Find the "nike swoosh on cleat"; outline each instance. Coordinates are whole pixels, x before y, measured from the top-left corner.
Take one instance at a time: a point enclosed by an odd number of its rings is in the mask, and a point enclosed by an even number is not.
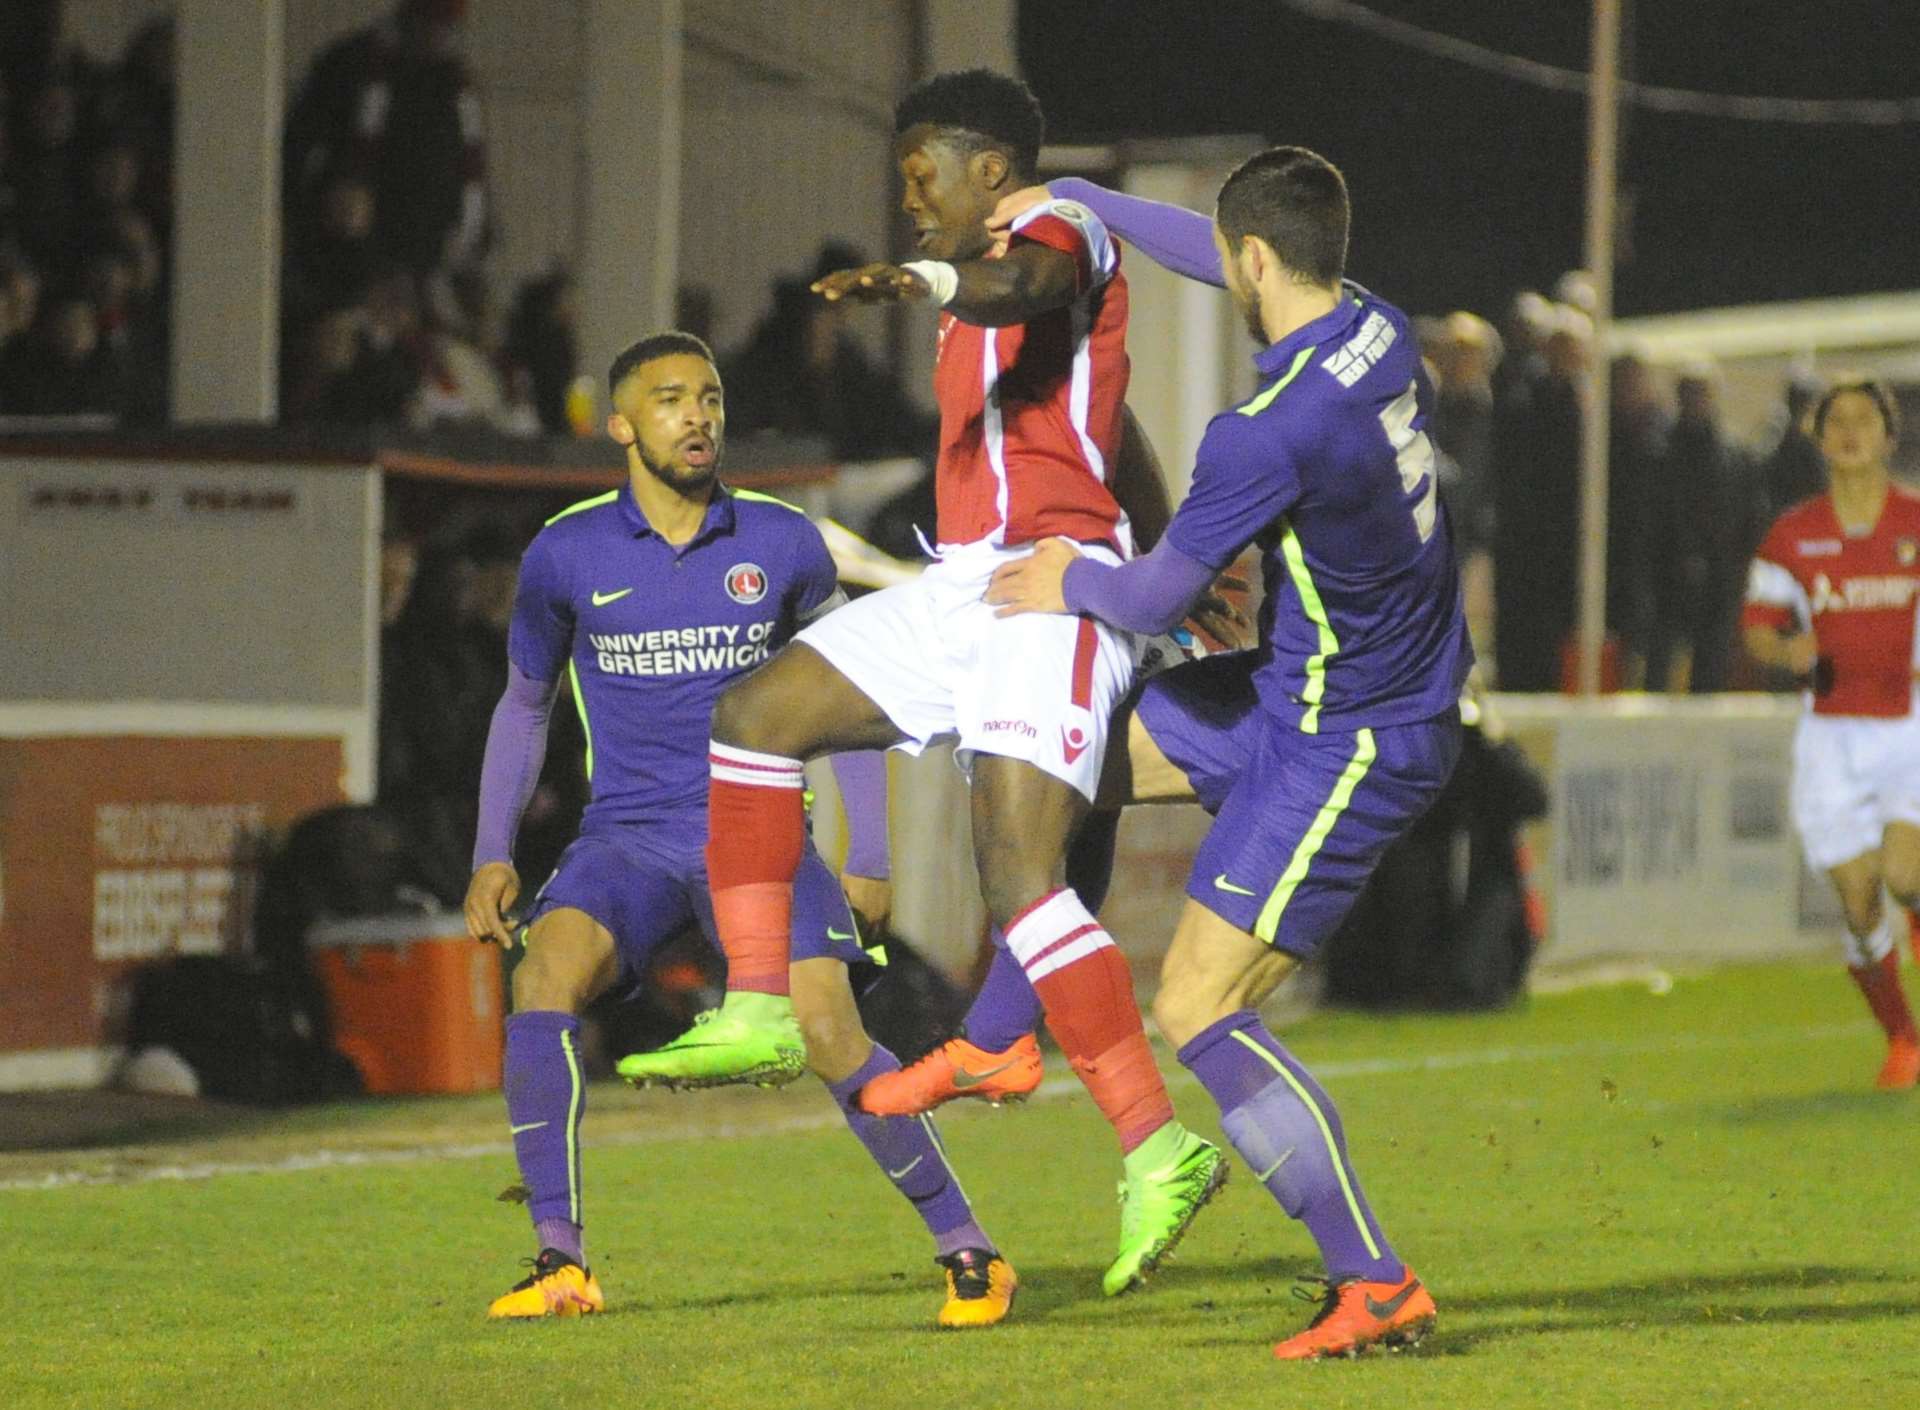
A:
[[[1017,1058],[981,1073],[972,1073],[956,1067],[953,1074],[953,1085],[959,1089],[965,1089],[979,1084],[1011,1068],[1018,1062]]]
[[[1291,1148],[1265,1170],[1257,1174],[1256,1179],[1263,1184],[1292,1157],[1295,1152],[1295,1148]]]
[[[1215,877],[1213,885],[1218,889],[1227,892],[1244,896],[1255,896],[1255,892],[1231,883],[1224,872]]]
[[[1390,1319],[1422,1285],[1416,1278],[1385,1303],[1376,1302],[1369,1294],[1363,1298],[1368,1314],[1380,1320]]]
[[[510,1134],[514,1135],[548,1126],[548,1122],[546,1120],[510,1126]]]
[[[914,1170],[924,1159],[924,1155],[917,1157],[900,1170],[888,1170],[889,1177],[896,1180],[904,1178]]]
[[[597,607],[607,605],[620,599],[632,593],[636,589],[631,588],[603,594],[597,590],[592,593],[591,601],[593,606]]]

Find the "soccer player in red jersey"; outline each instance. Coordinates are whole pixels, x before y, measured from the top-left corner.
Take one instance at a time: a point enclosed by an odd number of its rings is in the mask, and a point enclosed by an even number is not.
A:
[[[1831,490],[1788,509],[1773,525],[1752,562],[1743,626],[1746,648],[1757,660],[1808,679],[1807,710],[1796,735],[1791,796],[1794,819],[1810,863],[1827,871],[1845,908],[1847,967],[1888,1038],[1888,1053],[1876,1083],[1882,1089],[1910,1089],[1920,1082],[1920,1039],[1899,978],[1893,914],[1883,892],[1911,911],[1920,904],[1920,709],[1916,709],[1920,638],[1915,619],[1920,600],[1920,496],[1892,483],[1887,462],[1898,428],[1897,405],[1884,385],[1861,378],[1836,383],[1818,402],[1813,415],[1815,440],[1831,471]]]
[[[1092,559],[1116,565],[1132,555],[1132,530],[1115,492],[1125,395],[1127,294],[1117,246],[1095,214],[1076,202],[1048,199],[1015,220],[1004,253],[996,251],[986,223],[1001,197],[1032,183],[1044,124],[1037,102],[1018,80],[976,69],[937,75],[912,89],[895,111],[896,154],[922,260],[834,273],[814,286],[829,301],[933,300],[943,308],[934,384],[940,411],[935,562],[915,582],[873,594],[824,619],[721,698],[713,718],[708,865],[716,920],[729,967],[727,1001],[673,1045],[622,1061],[629,1079],[671,1085],[786,1081],[803,1063],[787,985],[792,884],[803,846],[802,762],[825,752],[891,747],[917,753],[936,739],[954,739],[971,784],[971,836],[986,906],[1038,994],[1055,1037],[1119,1137],[1126,1165],[1120,1250],[1103,1283],[1110,1294],[1125,1291],[1158,1262],[1226,1177],[1221,1152],[1179,1124],[1145,1036],[1126,959],[1062,875],[1067,844],[1098,786],[1110,715],[1134,676],[1130,634],[1090,619],[1033,615],[1001,618],[982,600],[994,570],[1048,537],[1064,538]]]

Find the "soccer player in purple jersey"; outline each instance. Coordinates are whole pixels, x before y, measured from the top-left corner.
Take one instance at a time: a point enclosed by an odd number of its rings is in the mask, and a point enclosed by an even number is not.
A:
[[[1119,567],[1093,562],[1056,538],[998,570],[988,595],[1005,612],[1080,612],[1132,631],[1165,630],[1250,542],[1261,548],[1266,589],[1258,649],[1177,667],[1148,683],[1127,726],[1134,796],[1165,796],[1190,786],[1216,818],[1196,857],[1152,1012],[1162,1030],[1219,1105],[1228,1137],[1285,1210],[1306,1223],[1326,1262],[1327,1298],[1309,1327],[1273,1348],[1281,1359],[1311,1358],[1418,1340],[1435,1320],[1434,1300],[1392,1249],[1360,1190],[1331,1098],[1258,1018],[1257,1005],[1336,929],[1385,848],[1428,808],[1459,754],[1458,696],[1471,664],[1449,528],[1436,494],[1433,449],[1424,430],[1432,397],[1405,314],[1342,278],[1349,220],[1345,183],[1331,163],[1300,147],[1278,147],[1249,158],[1223,184],[1214,219],[1077,184],[1065,191],[1158,261],[1229,290],[1257,344],[1261,391],[1211,422],[1199,448],[1192,488],[1155,550]]]
[[[583,1255],[579,1131],[585,1093],[577,1048],[580,1010],[603,991],[640,982],[651,950],[691,919],[714,939],[703,853],[707,840],[707,742],[713,703],[722,690],[843,599],[821,533],[797,510],[769,497],[729,489],[717,480],[725,427],[722,387],[707,346],[687,333],[666,332],[636,343],[612,363],[609,435],[626,449],[628,484],[556,514],[526,550],[509,638],[509,683],[492,719],[483,771],[475,867],[465,906],[470,933],[511,947],[516,933],[508,915],[522,888],[510,860],[514,833],[541,769],[548,719],[563,676],[570,681],[586,732],[592,795],[581,830],[530,908],[507,1027],[504,1082],[509,1119],[540,1248],[530,1276],[490,1305],[490,1317],[570,1316],[601,1311],[604,1296]],[[941,1326],[986,1326],[1006,1316],[1017,1284],[1013,1271],[978,1225],[929,1121],[860,1113],[851,1098],[871,1078],[900,1064],[864,1033],[845,970],[863,954],[842,888],[809,842],[796,880],[792,924],[792,993],[811,1068],[822,1078],[870,1155],[926,1222],[948,1279]],[[875,798],[849,800],[850,810],[884,806]]]

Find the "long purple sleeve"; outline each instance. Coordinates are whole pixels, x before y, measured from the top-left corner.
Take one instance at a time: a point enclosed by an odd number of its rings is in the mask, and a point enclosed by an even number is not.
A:
[[[1078,178],[1063,178],[1047,183],[1047,190],[1056,197],[1075,201],[1091,209],[1112,234],[1135,246],[1157,263],[1179,275],[1217,287],[1226,287],[1219,260],[1212,238],[1212,221],[1206,216],[1177,205],[1119,193]]]
[[[1165,537],[1150,553],[1115,567],[1083,556],[1069,565],[1063,578],[1063,594],[1068,612],[1093,616],[1123,630],[1153,634],[1164,633],[1180,623],[1214,578],[1214,570],[1174,548]]]
[[[488,862],[511,862],[513,844],[523,813],[536,788],[544,759],[550,715],[557,692],[555,685],[534,680],[509,663],[507,686],[493,712],[482,766],[473,864],[475,869]]]
[[[841,796],[848,841],[844,871],[851,875],[879,880],[890,878],[888,819],[887,766],[883,751],[857,751],[832,755],[831,763]]]

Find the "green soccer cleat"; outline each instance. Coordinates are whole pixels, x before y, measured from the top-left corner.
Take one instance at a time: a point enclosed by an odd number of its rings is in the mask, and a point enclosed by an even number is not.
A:
[[[1229,1165],[1219,1148],[1184,1130],[1173,1144],[1171,1154],[1144,1170],[1132,1168],[1137,1162],[1130,1161],[1126,1177],[1119,1185],[1122,1230],[1118,1255],[1103,1277],[1103,1292],[1112,1298],[1140,1285],[1174,1249],[1200,1210],[1227,1181]]]
[[[680,1090],[739,1084],[779,1087],[794,1081],[806,1071],[805,1043],[788,997],[748,992],[729,993],[721,1008],[698,1014],[691,1030],[655,1051],[630,1055],[617,1063],[617,1074],[637,1087],[657,1086]]]

